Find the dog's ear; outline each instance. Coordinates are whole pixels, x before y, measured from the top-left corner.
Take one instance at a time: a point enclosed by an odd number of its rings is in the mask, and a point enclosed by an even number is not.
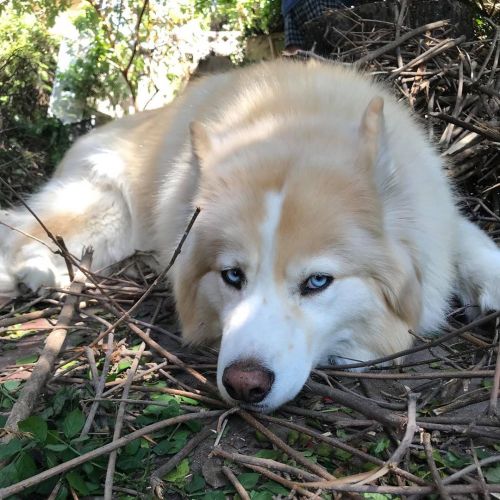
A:
[[[360,160],[364,168],[372,168],[377,164],[384,145],[385,135],[384,118],[383,114],[384,102],[382,97],[376,95],[369,103],[362,117],[359,134],[361,143],[360,148]]]
[[[195,164],[198,168],[203,168],[205,165],[208,157],[213,149],[213,141],[206,126],[199,122],[195,121],[190,123],[190,132],[193,156]]]

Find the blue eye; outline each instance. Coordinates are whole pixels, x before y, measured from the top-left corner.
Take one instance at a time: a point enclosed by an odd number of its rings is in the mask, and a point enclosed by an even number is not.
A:
[[[246,280],[245,275],[241,269],[237,268],[232,268],[221,271],[221,276],[225,283],[232,287],[233,287],[239,290],[241,289]]]
[[[319,292],[327,288],[333,281],[333,277],[329,275],[325,274],[318,274],[320,273],[309,276],[300,286],[300,292],[303,296]]]

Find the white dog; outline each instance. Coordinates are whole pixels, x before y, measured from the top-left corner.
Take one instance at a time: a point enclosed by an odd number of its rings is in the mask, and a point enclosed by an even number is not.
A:
[[[429,333],[442,325],[451,293],[456,291],[467,304],[478,304],[483,310],[500,308],[500,251],[488,237],[459,214],[439,158],[412,117],[387,91],[359,74],[337,66],[277,61],[211,77],[192,85],[172,106],[122,119],[88,134],[70,149],[50,182],[28,204],[54,233],[62,235],[70,251],[77,255],[85,244],[95,248],[94,269],[108,265],[138,250],[154,250],[163,266],[168,262],[196,206],[202,210],[170,274],[185,340],[192,343],[221,338],[217,378],[222,396],[261,411],[270,411],[297,395],[314,366],[335,357],[337,362],[372,359],[408,348],[413,341],[408,329]],[[1,228],[0,293],[13,296],[20,281],[34,290],[46,285],[67,285],[65,263],[41,244],[5,227]],[[1,213],[3,221],[47,242],[43,230],[23,208]]]

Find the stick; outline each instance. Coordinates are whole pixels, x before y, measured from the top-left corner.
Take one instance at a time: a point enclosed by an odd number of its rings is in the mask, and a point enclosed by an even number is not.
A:
[[[115,441],[120,438],[126,409],[126,402],[122,401],[128,398],[130,389],[137,369],[139,365],[141,357],[145,349],[145,343],[142,342],[129,370],[127,374],[127,378],[123,389],[122,400],[119,405],[113,436],[113,440]],[[112,496],[114,475],[117,457],[117,450],[114,450],[109,456],[105,482],[104,497],[105,500],[111,500]],[[100,397],[96,393],[96,398]]]
[[[429,433],[425,432],[422,435],[422,440],[424,447],[428,465],[433,478],[438,490],[439,490],[440,496],[443,500],[451,500],[451,497],[445,489],[434,459],[433,456],[433,452],[431,442],[431,437]]]
[[[449,24],[449,20],[441,20],[443,21],[438,21],[421,26],[410,31],[393,41],[369,53],[355,62],[355,66],[360,66],[382,55],[391,50],[396,48],[406,41],[413,37],[425,32],[445,26]]]
[[[500,394],[500,340],[497,351],[495,374],[493,380],[493,385],[491,391],[489,404],[488,411],[488,416],[494,416],[498,415],[497,407],[498,403],[498,398]]]
[[[238,480],[234,474],[229,467],[223,465],[222,470],[224,474],[234,487],[241,498],[243,500],[250,500],[250,496],[249,495],[243,486]]]
[[[382,408],[373,403],[369,400],[353,394],[349,394],[343,391],[309,380],[305,386],[316,393],[330,398],[336,403],[350,408],[355,410],[369,418],[376,420],[386,426],[393,428],[402,428],[405,423],[405,419],[400,416]]]

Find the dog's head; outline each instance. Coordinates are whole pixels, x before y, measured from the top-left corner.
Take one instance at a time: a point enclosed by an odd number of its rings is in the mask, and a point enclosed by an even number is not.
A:
[[[393,195],[395,179],[384,138],[381,98],[375,98],[368,106],[356,132],[335,137],[324,123],[303,123],[299,126],[273,121],[220,137],[198,124],[192,127],[193,142],[200,169],[199,190],[195,202],[201,213],[176,264],[173,278],[178,310],[187,342],[197,342],[221,336],[217,378],[219,388],[225,399],[242,403],[253,409],[269,411],[291,399],[299,392],[315,365],[335,358],[337,362],[370,359],[397,351],[410,345],[408,329],[416,324],[419,314],[420,285],[411,255],[405,244],[392,236],[390,228],[401,215],[398,197]]]

